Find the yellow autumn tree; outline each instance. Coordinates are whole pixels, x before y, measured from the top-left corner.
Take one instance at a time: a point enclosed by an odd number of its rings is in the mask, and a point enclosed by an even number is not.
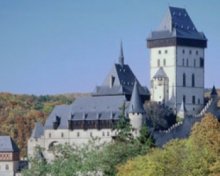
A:
[[[138,157],[128,161],[123,165],[118,166],[118,176],[157,176],[155,175],[164,176],[216,176],[220,175],[220,124],[217,119],[211,114],[206,114],[204,118],[200,122],[196,123],[192,129],[191,134],[188,139],[180,140],[174,140],[170,142],[161,149],[157,148],[153,149],[146,155]]]

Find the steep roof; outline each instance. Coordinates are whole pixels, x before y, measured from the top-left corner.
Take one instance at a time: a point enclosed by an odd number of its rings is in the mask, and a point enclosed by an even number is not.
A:
[[[125,65],[118,64],[114,64],[112,69],[106,78],[101,86],[97,86],[95,91],[93,94],[94,96],[107,95],[122,95],[126,94],[131,95],[132,93],[133,88],[135,80],[137,80],[137,79],[128,65],[124,64]],[[147,87],[140,86],[139,89],[140,94],[144,96],[149,96],[150,94],[148,89],[147,88]],[[141,84],[137,81],[139,85]]]
[[[142,101],[141,101],[138,89],[138,85],[136,81],[135,83],[132,94],[131,100],[129,106],[128,112],[131,113],[143,113],[145,112],[143,106]]]
[[[168,78],[168,77],[163,68],[164,67],[160,67],[153,77],[154,78]]]
[[[130,65],[125,64],[124,61],[124,57],[122,43],[121,41],[120,55],[119,53],[118,63],[114,64],[111,70],[107,76],[106,77],[102,85],[101,86],[97,86],[95,90],[92,95],[95,96],[103,96],[122,95],[129,95],[131,96],[135,80],[136,81],[137,81],[140,86],[139,87],[139,92],[141,96],[145,99],[150,96],[150,93],[147,87],[141,86],[139,82],[129,66]]]
[[[44,131],[44,127],[43,126],[40,122],[36,122],[35,125],[35,126],[32,132],[31,137],[32,138],[38,138],[43,135]]]
[[[204,34],[202,32],[198,32],[196,28],[186,10],[187,9],[174,7],[169,7],[169,8],[157,31],[152,32],[150,36],[149,35],[149,39],[154,39],[169,38],[174,37],[185,38],[202,40],[206,40],[206,38]]]
[[[53,124],[56,120],[57,116],[61,120],[58,128],[63,129],[67,129],[68,127],[68,120],[96,120],[97,118],[102,120],[113,119],[111,118],[117,119],[120,114],[120,107],[125,103],[127,104],[125,96],[90,96],[86,97],[82,97],[78,98],[70,105],[60,105],[55,107],[51,113],[46,121],[45,126],[46,129],[51,129],[53,128]]]
[[[10,136],[0,136],[0,152],[19,152],[19,149],[16,144],[12,139]]]

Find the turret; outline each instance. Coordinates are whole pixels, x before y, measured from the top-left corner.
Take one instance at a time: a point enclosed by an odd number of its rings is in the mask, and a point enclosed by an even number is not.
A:
[[[215,98],[218,97],[218,94],[215,87],[214,85],[210,94],[211,98]]]
[[[180,119],[180,120],[184,119],[186,115],[186,112],[185,103],[183,99],[182,102],[178,112],[177,115]]]
[[[134,131],[134,135],[137,136],[139,135],[139,132],[145,120],[145,111],[143,107],[143,106],[139,93],[139,87],[137,82],[136,80],[134,86],[131,99],[128,110],[128,116],[130,120],[130,125],[131,123],[132,128]]]

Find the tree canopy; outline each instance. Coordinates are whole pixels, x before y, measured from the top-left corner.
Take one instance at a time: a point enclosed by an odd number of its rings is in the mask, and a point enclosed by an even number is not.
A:
[[[148,154],[134,158],[128,161],[124,164],[118,166],[118,176],[134,176],[132,175],[141,176],[152,176],[156,175],[165,176],[189,176],[215,176],[220,175],[220,124],[217,119],[210,114],[207,114],[200,122],[195,124],[192,130],[191,134],[188,139],[174,140],[165,145],[163,148],[153,148]]]

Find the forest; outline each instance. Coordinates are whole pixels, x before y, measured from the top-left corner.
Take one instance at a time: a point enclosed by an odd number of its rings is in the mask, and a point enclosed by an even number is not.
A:
[[[46,95],[42,96],[28,95],[19,95],[7,93],[0,93],[0,124],[1,122],[0,131],[0,135],[10,135],[14,139],[21,151],[21,157],[25,157],[27,153],[27,141],[31,134],[31,132],[34,127],[34,123],[37,121],[44,123],[47,117],[52,110],[55,105],[64,104],[69,104],[73,101],[76,96],[81,96],[76,94],[56,95]]]

